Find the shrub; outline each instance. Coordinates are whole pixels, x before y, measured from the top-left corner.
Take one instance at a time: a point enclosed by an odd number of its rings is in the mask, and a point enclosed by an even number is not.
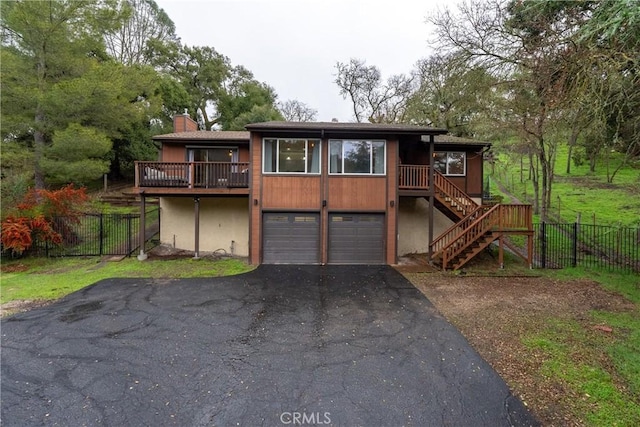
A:
[[[41,241],[59,245],[64,241],[73,240],[73,230],[69,223],[79,222],[79,217],[82,208],[88,199],[85,188],[75,189],[72,184],[57,190],[52,191],[46,190],[30,190],[13,211],[2,222],[1,239],[3,246],[3,250],[9,250],[15,255],[20,255],[32,247],[34,241]],[[59,219],[64,216],[64,220]]]

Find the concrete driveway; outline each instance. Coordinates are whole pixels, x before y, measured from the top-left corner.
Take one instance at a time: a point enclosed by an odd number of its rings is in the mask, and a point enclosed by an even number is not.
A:
[[[74,426],[88,425],[135,426],[261,426],[310,425],[363,426],[468,426],[533,425],[537,423],[499,377],[456,330],[438,314],[430,302],[395,270],[384,266],[262,266],[248,274],[224,278],[179,280],[113,279],[101,281],[50,306],[2,320],[1,421],[4,426],[49,425]]]

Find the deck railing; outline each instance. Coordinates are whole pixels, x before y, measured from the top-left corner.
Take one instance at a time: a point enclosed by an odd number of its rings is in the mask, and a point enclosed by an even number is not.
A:
[[[416,190],[427,190],[429,187],[429,166],[417,165],[399,165],[399,183],[398,185],[399,189]]]
[[[140,187],[163,187],[186,188],[245,188],[249,186],[249,162],[227,162],[135,162],[135,186]]]

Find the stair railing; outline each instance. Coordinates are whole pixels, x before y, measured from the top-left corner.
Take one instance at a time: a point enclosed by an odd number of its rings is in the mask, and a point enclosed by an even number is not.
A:
[[[442,249],[442,266],[445,270],[449,261],[453,259],[482,236],[492,229],[495,225],[500,223],[500,209],[501,205],[495,205],[477,219],[454,239]]]
[[[521,229],[532,230],[531,215],[531,205],[506,204],[508,205],[496,205],[492,207],[479,217],[456,237],[451,240],[442,250],[442,263],[443,269],[446,269],[447,263],[483,236],[490,231],[508,231]]]
[[[454,224],[436,238],[432,243],[431,247],[432,257],[436,257],[440,255],[443,249],[451,242],[458,238],[460,234],[470,226],[480,216],[490,208],[487,206],[479,206],[475,209],[462,220]]]
[[[464,204],[467,209],[474,210],[479,206],[474,200],[456,186],[441,173],[434,169],[434,183],[436,192],[441,192],[447,197],[455,201],[459,204]]]

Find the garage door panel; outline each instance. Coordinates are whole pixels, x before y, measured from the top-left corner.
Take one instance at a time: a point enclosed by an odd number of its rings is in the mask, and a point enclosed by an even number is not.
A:
[[[384,263],[384,257],[385,247],[384,243],[385,223],[383,214],[329,214],[329,235],[328,258],[329,263],[338,264],[379,264]]]
[[[297,264],[320,263],[320,237],[319,214],[315,213],[264,213],[263,218],[263,264],[276,263]]]

